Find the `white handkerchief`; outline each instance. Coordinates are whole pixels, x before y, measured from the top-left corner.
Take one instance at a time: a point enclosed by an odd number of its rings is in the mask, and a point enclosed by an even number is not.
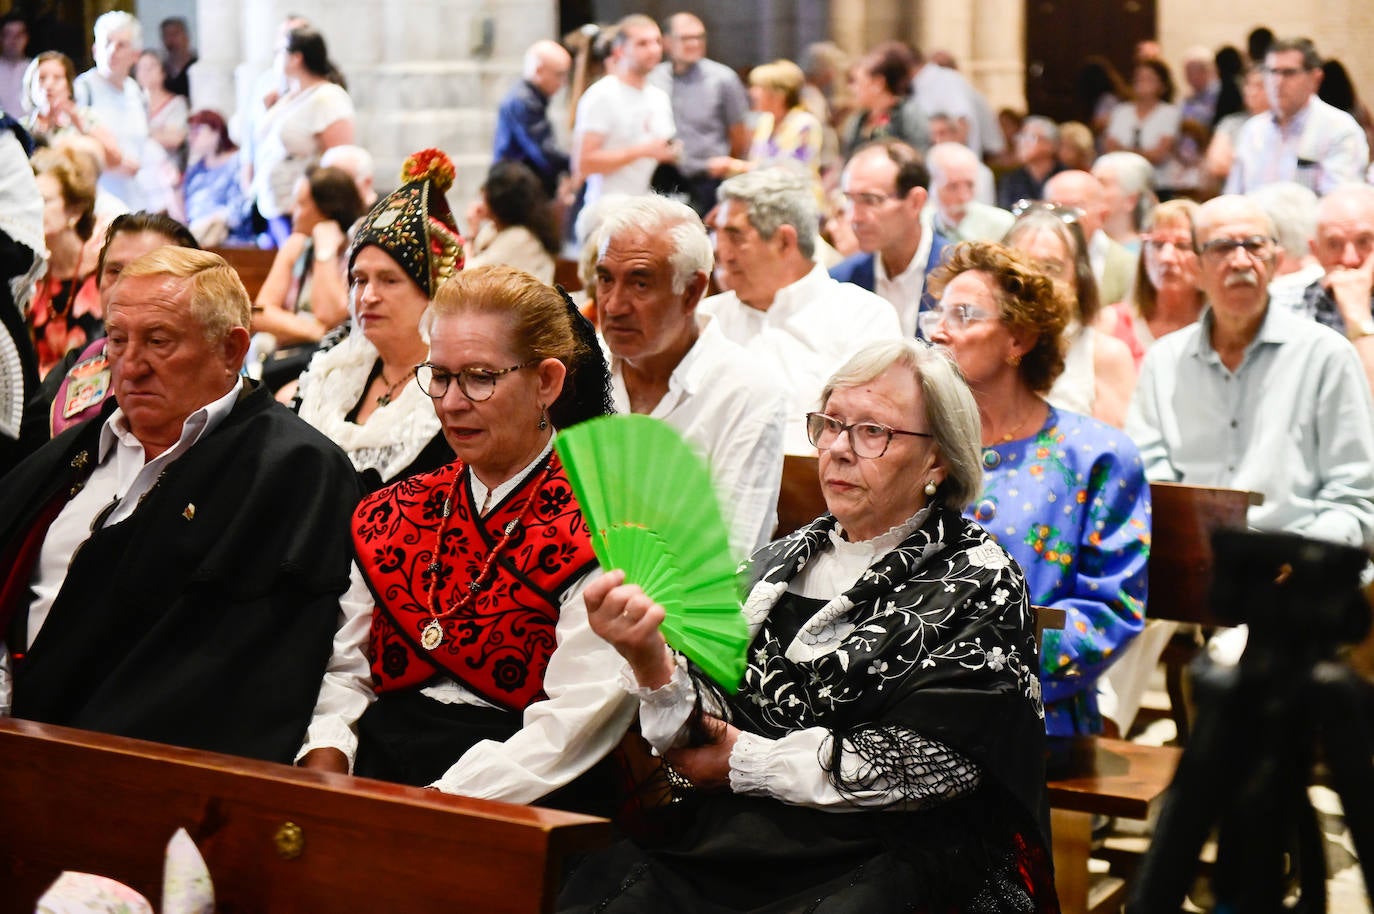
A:
[[[168,844],[165,859],[162,904],[162,914],[214,914],[214,891],[209,871],[196,845],[184,829],[178,829]]]
[[[101,876],[85,873],[63,872],[38,901],[35,912],[39,914],[154,914],[152,906],[144,896],[120,882]]]

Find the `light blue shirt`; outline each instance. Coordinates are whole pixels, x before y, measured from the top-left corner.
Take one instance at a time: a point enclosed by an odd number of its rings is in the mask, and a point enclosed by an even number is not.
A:
[[[1329,328],[1271,307],[1236,371],[1227,369],[1209,342],[1214,319],[1209,307],[1197,323],[1159,339],[1147,353],[1125,428],[1138,445],[1150,479],[1262,492],[1264,504],[1250,508],[1248,521],[1255,529],[1288,532],[1365,547],[1374,544],[1374,403],[1353,345]]]
[[[1314,95],[1286,126],[1281,127],[1272,111],[1258,114],[1246,121],[1236,136],[1234,161],[1224,189],[1226,194],[1243,194],[1277,181],[1293,181],[1322,196],[1344,182],[1363,182],[1370,153],[1365,132],[1349,114],[1322,101]]]

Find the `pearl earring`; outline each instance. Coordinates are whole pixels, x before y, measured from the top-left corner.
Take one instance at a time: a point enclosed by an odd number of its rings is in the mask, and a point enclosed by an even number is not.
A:
[[[938,489],[936,483],[933,479],[928,481],[924,487],[924,492],[927,497],[932,497],[936,495]]]

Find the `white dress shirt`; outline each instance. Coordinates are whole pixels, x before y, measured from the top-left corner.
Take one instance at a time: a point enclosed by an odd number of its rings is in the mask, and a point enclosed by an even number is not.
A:
[[[917,320],[926,278],[926,264],[929,259],[933,235],[933,231],[923,230],[915,253],[905,269],[897,276],[889,276],[880,253],[874,255],[874,292],[893,306],[896,311],[901,331],[905,337],[912,338],[916,336]]]
[[[1350,114],[1325,103],[1315,95],[1282,127],[1273,112],[1258,113],[1245,122],[1235,139],[1235,156],[1225,187],[1226,194],[1243,194],[1265,185],[1281,181],[1294,181],[1322,196],[1344,182],[1360,182],[1371,158],[1366,133]]]
[[[804,277],[778,291],[771,305],[764,310],[743,304],[732,291],[705,298],[698,310],[715,318],[725,336],[747,350],[758,366],[788,389],[790,397],[784,443],[785,453],[814,456],[815,450],[805,438],[805,413],[819,409],[819,400],[825,381],[856,351],[872,341],[903,338],[895,310],[884,299],[852,284],[837,282],[818,264]]]
[[[736,558],[744,558],[771,540],[776,521],[783,457],[782,445],[788,405],[787,391],[751,360],[744,348],[726,338],[713,318],[698,314],[699,337],[670,375],[668,391],[648,415],[666,422],[697,447],[710,466]],[[612,359],[612,392],[617,411],[631,412],[620,360]]]

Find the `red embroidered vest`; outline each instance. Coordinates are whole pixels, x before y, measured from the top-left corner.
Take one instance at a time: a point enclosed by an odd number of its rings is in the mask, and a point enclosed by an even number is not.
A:
[[[536,467],[524,483],[481,519],[473,502],[464,464],[457,461],[431,473],[408,478],[365,497],[353,515],[354,554],[376,600],[368,648],[374,683],[379,693],[417,687],[442,672],[494,704],[517,711],[542,698],[544,673],[554,648],[559,594],[597,562],[572,489],[556,455],[550,455],[550,473],[535,491],[543,466]],[[477,595],[457,613],[441,620],[445,638],[430,652],[420,646],[421,633],[433,618],[428,600],[431,575],[435,575],[438,612],[446,612],[465,595],[512,523],[518,525]],[[449,519],[442,516],[444,503],[460,473]],[[444,531],[435,573],[431,571],[440,527]],[[524,510],[530,497],[537,501],[528,514]]]

